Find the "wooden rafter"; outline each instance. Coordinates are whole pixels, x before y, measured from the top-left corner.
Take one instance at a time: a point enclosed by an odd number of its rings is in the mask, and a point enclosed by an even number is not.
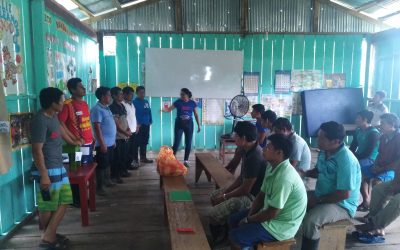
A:
[[[156,3],[162,1],[160,0],[149,0],[133,5],[123,8],[117,9],[111,12],[105,13],[106,14],[96,16],[83,21],[84,23],[88,24],[102,20],[113,16],[127,11],[145,6]]]
[[[393,12],[389,14],[378,18],[378,19],[383,21],[389,19],[391,17],[396,16],[394,15],[398,15],[400,14],[400,10]]]
[[[182,5],[182,0],[174,0],[175,17],[175,21],[176,31],[181,32],[179,31],[183,31],[183,22]]]
[[[71,0],[73,3],[77,5],[79,9],[85,13],[85,14],[89,16],[89,18],[94,17],[94,15],[88,8],[83,5],[77,0]]]
[[[121,9],[121,5],[119,1],[117,0],[113,0],[113,1],[114,6],[118,9]]]
[[[374,0],[369,2],[368,2],[364,4],[363,4],[357,8],[355,10],[359,12],[362,11],[363,11],[375,6],[380,3],[387,1],[388,0]]]

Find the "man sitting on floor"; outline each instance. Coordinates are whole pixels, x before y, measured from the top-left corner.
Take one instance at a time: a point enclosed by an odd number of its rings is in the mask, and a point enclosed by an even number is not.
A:
[[[305,171],[309,170],[311,163],[311,152],[305,140],[294,132],[292,125],[287,118],[278,118],[273,126],[274,133],[283,135],[287,137],[291,142],[293,146],[292,152],[289,158],[292,166],[296,168],[296,170],[301,171]]]
[[[315,168],[304,173],[308,177],[317,178],[316,188],[314,193],[310,192],[308,195],[308,211],[303,222],[303,237],[302,250],[314,250],[318,249],[320,234],[319,230],[324,224],[331,223],[341,220],[349,219],[355,215],[360,194],[361,174],[360,166],[357,159],[351,151],[344,145],[345,131],[343,125],[330,121],[332,122],[323,123],[320,128],[317,139],[318,145],[321,150]]]
[[[264,148],[266,144],[266,139],[270,130],[262,125],[262,115],[265,111],[265,109],[264,105],[260,104],[256,104],[252,106],[252,110],[251,115],[252,119],[256,119],[256,123],[255,123],[257,130],[257,140],[262,149],[263,148]],[[235,151],[234,157],[233,158],[228,164],[226,167],[227,170],[233,174],[234,174],[240,162],[241,158],[241,152],[242,150],[239,146]],[[271,118],[273,118],[273,114],[269,113]]]
[[[231,216],[229,225],[233,228],[230,233],[230,238],[234,249],[248,249],[257,244],[263,242],[280,241],[287,240],[294,237],[300,226],[306,212],[307,202],[307,194],[302,179],[291,165],[289,159],[292,149],[292,144],[290,140],[281,134],[276,134],[268,137],[269,142],[263,152],[264,157],[269,163],[263,184],[250,210],[244,210]]]
[[[242,210],[250,208],[252,200],[259,192],[265,172],[266,164],[262,156],[262,150],[257,141],[257,134],[255,125],[249,122],[246,121],[237,123],[234,129],[234,136],[236,145],[242,148],[241,153],[242,163],[240,176],[228,187],[219,189],[210,194],[213,207],[209,214],[211,231],[215,244],[224,241],[227,235],[227,229],[226,224],[227,220],[231,214]]]

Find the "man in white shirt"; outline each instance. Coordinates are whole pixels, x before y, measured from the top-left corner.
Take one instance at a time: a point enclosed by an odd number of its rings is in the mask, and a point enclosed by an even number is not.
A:
[[[123,92],[124,99],[122,102],[127,112],[127,119],[129,128],[132,133],[132,135],[129,139],[129,143],[128,141],[129,147],[129,153],[128,158],[129,156],[129,162],[132,164],[124,171],[138,169],[139,165],[138,158],[138,143],[136,142],[137,138],[137,133],[139,129],[137,122],[136,116],[136,112],[135,108],[133,104],[134,91],[132,87],[127,86],[123,88],[122,92]]]
[[[373,112],[374,114],[373,118],[371,122],[372,126],[376,127],[380,126],[380,117],[384,114],[385,114],[389,112],[387,107],[383,102],[384,98],[385,100],[386,93],[383,91],[377,91],[374,96],[369,102],[368,106],[368,110]]]

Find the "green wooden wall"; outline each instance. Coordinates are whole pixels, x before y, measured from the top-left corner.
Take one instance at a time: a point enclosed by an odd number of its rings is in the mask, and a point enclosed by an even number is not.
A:
[[[385,90],[387,94],[387,100],[386,102],[391,112],[400,115],[400,60],[400,32],[398,31],[390,31],[377,35],[372,41],[372,49],[374,56],[374,62],[371,62],[375,68],[370,73],[370,81],[371,83],[370,92],[371,97],[376,90]]]
[[[74,56],[76,60],[76,76],[82,78],[83,82],[87,83],[89,76],[89,67],[92,68],[92,78],[96,78],[98,57],[98,50],[97,43],[90,37],[57,16],[45,7],[43,0],[6,0],[1,3],[11,3],[18,7],[20,11],[22,20],[22,26],[20,23],[23,33],[24,76],[27,90],[26,94],[10,95],[6,97],[6,103],[8,112],[12,113],[17,112],[36,112],[38,105],[38,101],[36,97],[42,88],[50,86],[47,80],[47,65],[48,63],[46,51],[50,48],[54,51],[59,51],[71,56]],[[13,165],[7,173],[0,176],[0,239],[11,230],[30,213],[34,212],[35,204],[34,184],[30,180],[29,170],[32,164],[31,147],[25,147],[12,152],[12,161]],[[61,31],[56,26],[56,20],[60,20],[65,23],[70,31],[78,36],[79,41],[75,41]],[[58,42],[50,43],[45,34],[50,34],[58,38]],[[96,102],[93,94],[89,92],[87,100],[91,105]],[[65,48],[65,42],[75,46],[75,52]],[[51,17],[52,23],[45,22],[46,15]]]
[[[363,35],[317,35],[285,34],[251,35],[244,37],[228,34],[193,34],[117,33],[116,38],[117,43],[116,56],[107,56],[99,59],[104,65],[104,71],[100,72],[102,81],[101,85],[114,86],[121,82],[127,82],[144,84],[142,65],[144,64],[146,47],[159,48],[225,50],[244,50],[244,71],[255,72],[260,72],[259,98],[266,93],[274,93],[274,70],[290,70],[294,69],[307,70],[315,69],[321,70],[325,73],[346,73],[348,87],[360,87],[360,75],[362,51],[361,47]],[[163,101],[174,99],[170,97],[155,98],[149,97],[153,111],[154,121],[151,132],[150,148],[156,150],[163,145],[171,145],[173,137],[173,123],[175,114],[163,114],[159,112]],[[223,126],[202,126],[202,131],[194,137],[194,147],[198,149],[211,149],[219,146],[219,135],[230,132],[231,128],[231,121],[227,120]],[[297,131],[301,133],[301,116],[293,116],[292,120]]]

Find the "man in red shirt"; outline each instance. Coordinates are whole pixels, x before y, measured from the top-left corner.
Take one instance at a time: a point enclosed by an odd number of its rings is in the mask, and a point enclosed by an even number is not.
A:
[[[82,99],[86,94],[86,89],[82,84],[82,80],[79,78],[70,78],[67,83],[67,88],[71,94],[71,98],[65,101],[62,111],[58,115],[59,120],[62,127],[64,128],[71,138],[82,141],[81,149],[82,155],[81,164],[90,164],[93,160],[93,136],[91,124],[90,119],[90,114],[88,104]],[[77,185],[71,185],[72,187],[74,202],[75,206],[79,204],[79,190]]]

